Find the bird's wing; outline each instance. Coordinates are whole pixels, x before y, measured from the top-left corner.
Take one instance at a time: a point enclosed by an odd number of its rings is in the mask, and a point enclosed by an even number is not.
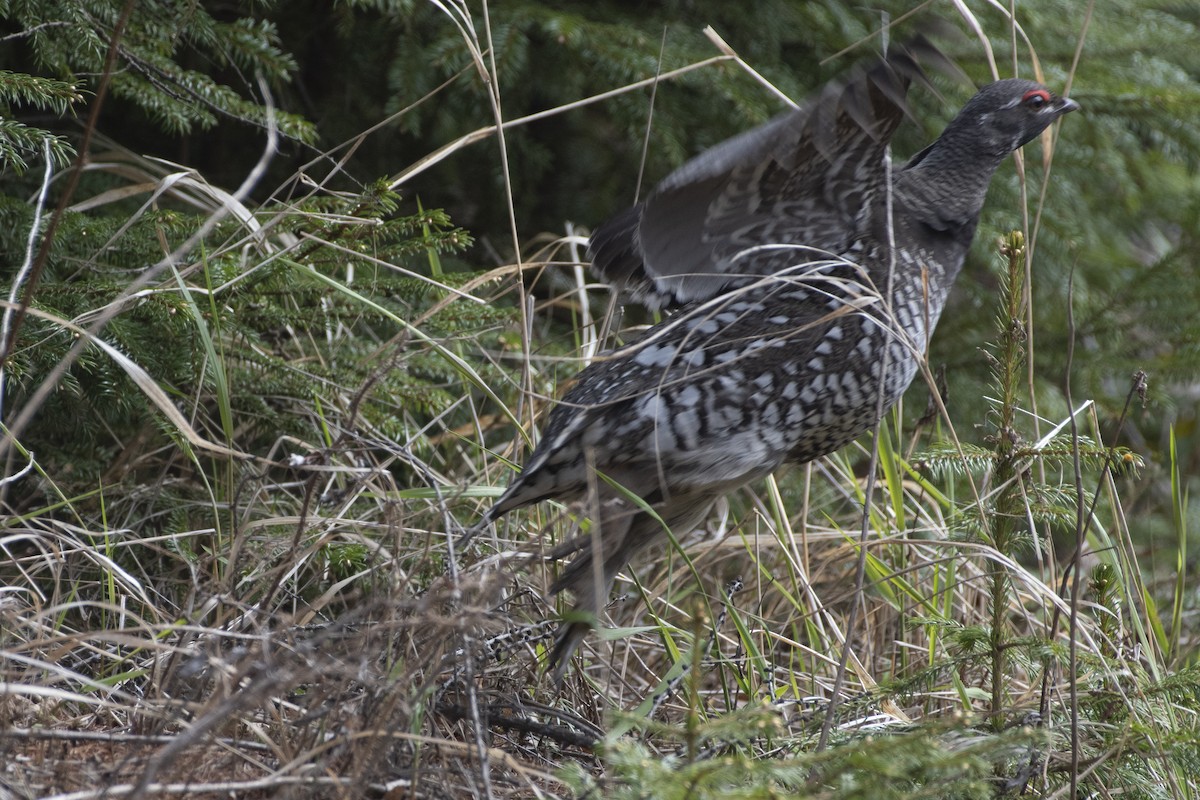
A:
[[[735,275],[767,275],[795,262],[797,254],[745,252],[760,245],[799,244],[830,253],[845,254],[864,224],[864,210],[886,179],[886,147],[905,114],[905,97],[911,81],[925,79],[916,59],[941,58],[930,43],[920,40],[899,49],[849,82],[829,84],[802,107],[733,138],[697,156],[664,179],[648,199],[597,227],[588,250],[595,272],[652,309],[710,299],[727,287]]]
[[[553,497],[573,499],[599,489],[593,469],[644,498],[696,493],[716,495],[768,473],[792,446],[752,422],[763,406],[807,392],[809,382],[828,367],[832,371],[862,343],[861,318],[875,317],[878,293],[864,271],[848,262],[828,261],[802,265],[754,282],[746,288],[686,307],[636,340],[602,356],[583,370],[551,413],[535,452],[483,520],[484,524],[522,506]]]

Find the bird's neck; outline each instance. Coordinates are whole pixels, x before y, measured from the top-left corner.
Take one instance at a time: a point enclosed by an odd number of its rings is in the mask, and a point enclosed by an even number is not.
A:
[[[916,155],[901,171],[896,180],[896,186],[902,200],[917,219],[937,229],[949,232],[964,226],[970,229],[964,231],[968,240],[974,231],[974,224],[982,208],[993,173],[1004,160],[1004,155],[995,155],[972,147],[968,137],[944,136]]]

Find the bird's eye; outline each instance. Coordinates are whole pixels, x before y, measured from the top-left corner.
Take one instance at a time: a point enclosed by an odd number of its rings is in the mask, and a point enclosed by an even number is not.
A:
[[[1023,104],[1033,109],[1039,109],[1045,104],[1050,102],[1051,98],[1050,93],[1044,89],[1035,89],[1025,93],[1022,99]]]

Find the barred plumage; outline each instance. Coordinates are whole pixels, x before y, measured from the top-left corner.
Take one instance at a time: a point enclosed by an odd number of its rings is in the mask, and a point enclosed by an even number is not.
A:
[[[806,105],[703,153],[666,178],[647,200],[597,228],[589,246],[594,271],[651,308],[679,307],[672,317],[584,369],[551,414],[535,453],[480,524],[485,525],[514,509],[549,498],[588,499],[595,529],[552,589],[572,591],[583,617],[564,623],[553,657],[557,679],[605,600],[617,573],[639,550],[664,537],[663,524],[680,534],[700,523],[716,498],[787,463],[803,463],[840,448],[874,425],[910,384],[972,238],[991,176],[1003,159],[1078,105],[1033,82],[1013,79],[984,86],[934,142],[901,168],[888,162],[887,145],[905,115],[904,98],[910,83],[921,75],[911,51],[901,50],[846,84],[828,87]],[[653,507],[662,524],[595,475],[596,471]]]

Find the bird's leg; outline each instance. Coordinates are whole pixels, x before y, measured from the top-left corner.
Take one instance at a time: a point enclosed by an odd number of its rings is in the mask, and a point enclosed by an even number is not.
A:
[[[551,586],[552,594],[567,590],[575,597],[575,606],[565,615],[548,662],[554,683],[560,683],[571,656],[585,637],[596,625],[599,611],[606,603],[617,573],[626,565],[635,552],[646,544],[644,535],[638,535],[638,519],[646,518],[658,525],[657,521],[625,502],[610,499],[599,505],[601,511],[592,522],[592,527],[579,548],[580,552]]]
[[[600,505],[599,524],[591,533],[591,539],[550,588],[553,593],[569,589],[577,603],[564,619],[548,662],[554,683],[560,683],[570,658],[588,632],[595,628],[599,610],[606,605],[616,576],[641,550],[667,537],[668,529],[682,535],[696,526],[706,515],[714,500],[710,495],[676,497],[655,507],[658,517],[632,507],[625,500],[609,500]]]

